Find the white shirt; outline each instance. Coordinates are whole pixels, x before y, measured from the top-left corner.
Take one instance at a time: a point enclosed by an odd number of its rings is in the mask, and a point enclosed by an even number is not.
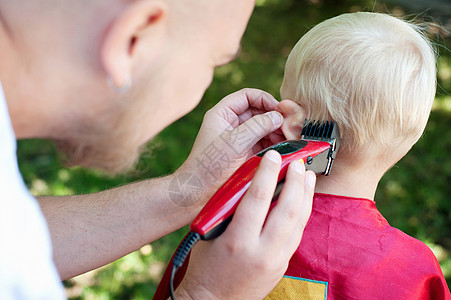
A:
[[[65,299],[64,290],[53,262],[50,236],[47,224],[36,200],[28,191],[18,170],[16,151],[16,141],[7,108],[6,102],[1,84],[0,85],[0,299],[4,300],[41,299]]]

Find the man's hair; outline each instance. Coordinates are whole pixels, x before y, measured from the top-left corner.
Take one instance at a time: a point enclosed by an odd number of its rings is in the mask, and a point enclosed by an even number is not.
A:
[[[376,144],[393,149],[406,142],[413,144],[419,139],[426,125],[435,95],[436,85],[436,60],[433,48],[418,26],[385,14],[360,12],[341,15],[318,24],[300,39],[292,51],[286,64],[284,80],[281,90],[281,98],[294,100],[306,109],[309,119],[320,120],[334,119],[339,126],[342,138],[342,148],[347,150],[360,149]]]

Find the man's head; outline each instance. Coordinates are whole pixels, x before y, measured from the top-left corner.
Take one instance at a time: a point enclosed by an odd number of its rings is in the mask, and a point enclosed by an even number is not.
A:
[[[0,79],[4,87],[16,135],[20,138],[35,137],[44,137],[52,139],[67,153],[70,163],[103,168],[114,172],[128,166],[137,157],[139,147],[168,125],[195,107],[211,81],[214,68],[230,61],[237,53],[240,41],[254,5],[254,0],[213,0],[209,1],[185,0],[45,0],[26,1],[21,0],[0,0],[0,50],[2,57],[0,64]],[[108,87],[107,81],[118,87],[125,86],[131,79],[132,87],[121,95]]]
[[[396,161],[405,154],[421,135],[425,127],[435,94],[436,81],[435,56],[430,44],[414,25],[384,14],[372,13],[354,13],[341,15],[323,22],[311,29],[295,46],[288,59],[281,91],[282,98],[295,100],[300,106],[288,103],[281,103],[281,110],[287,115],[319,120],[334,120],[338,123],[341,134],[341,152],[366,153],[370,150],[377,155],[394,153]],[[290,129],[286,126],[286,131],[290,136]]]

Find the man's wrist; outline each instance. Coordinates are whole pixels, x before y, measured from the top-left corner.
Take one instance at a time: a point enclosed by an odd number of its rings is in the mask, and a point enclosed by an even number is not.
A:
[[[169,190],[170,199],[176,204],[196,211],[200,210],[211,196],[211,184],[204,179],[198,172],[197,168],[190,165],[183,164],[180,168],[175,171],[171,176]],[[178,194],[174,193],[176,190]]]
[[[179,287],[175,292],[175,296],[177,300],[195,300],[184,287]]]
[[[213,294],[210,290],[200,287],[202,286],[191,287],[187,287],[182,283],[177,289],[175,292],[176,299],[179,300],[196,300],[200,299],[211,300],[219,300],[219,298]]]

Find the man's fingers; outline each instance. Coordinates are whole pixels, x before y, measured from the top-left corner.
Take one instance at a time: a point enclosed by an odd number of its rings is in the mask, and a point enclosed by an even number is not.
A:
[[[314,180],[316,179],[316,175],[312,171],[308,171],[306,176],[306,180],[305,184],[308,189],[309,190],[304,192],[303,207],[301,213],[301,217],[300,217],[296,226],[293,231],[292,235],[289,240],[285,245],[286,253],[293,253],[298,247],[302,239],[303,234],[306,226],[307,225],[311,215],[313,200],[314,188],[310,189],[310,184],[307,182],[309,179]]]
[[[246,88],[229,95],[222,100],[219,104],[217,108],[220,109],[226,108],[231,109],[237,116],[243,113],[247,110],[252,107],[265,110],[266,111],[271,111],[275,110],[279,102],[270,94],[261,90],[257,89]]]
[[[248,110],[238,116],[240,123],[241,124],[245,122],[251,118],[257,115],[263,114],[267,112],[267,111],[263,109],[253,108],[249,108]]]
[[[306,225],[310,217],[312,208],[314,192],[315,192],[316,178],[317,180],[316,174],[312,171],[307,171],[304,186],[306,187],[304,191],[304,197],[303,201],[306,206],[305,209],[302,210],[301,215],[301,219],[305,226]]]
[[[275,111],[279,103],[272,95],[262,90],[246,88],[231,94],[225,97],[205,114],[203,124],[208,123],[214,123],[217,125],[211,130],[221,132],[225,130],[230,130],[230,127],[234,128],[252,118],[253,116]],[[283,115],[279,112],[280,115]]]
[[[285,140],[286,139],[282,136],[272,133],[269,134],[269,135],[263,138],[255,144],[256,145],[252,148],[252,152],[256,154],[257,153],[258,153],[264,149],[268,148],[268,147],[281,142]]]
[[[283,134],[281,134],[277,132],[273,132],[268,135],[268,139],[270,140],[271,144],[274,144],[279,143],[285,140],[286,140]]]
[[[296,161],[289,165],[284,186],[278,200],[277,204],[271,212],[263,230],[262,237],[269,246],[277,248],[274,251],[280,251],[286,248],[287,243],[290,250],[290,256],[293,253],[300,241],[304,227],[310,215],[313,195],[314,191],[314,185],[315,175],[311,172],[305,173],[305,168],[303,163]],[[299,234],[293,236],[293,232],[298,232]],[[279,241],[279,243],[274,243],[274,241]]]
[[[263,114],[254,116],[250,119],[244,123],[233,129],[223,134],[223,139],[229,140],[232,145],[245,143],[248,146],[244,148],[240,147],[237,147],[238,152],[242,152],[238,155],[243,155],[253,148],[255,144],[263,138],[279,128],[283,122],[283,118],[281,114],[277,112],[274,111]]]
[[[226,231],[226,233],[234,235],[239,235],[242,240],[249,238],[259,237],[268,212],[273,195],[277,184],[277,180],[280,169],[281,161],[280,153],[272,150],[267,152],[262,159],[249,188],[240,203],[234,215],[231,223]]]

